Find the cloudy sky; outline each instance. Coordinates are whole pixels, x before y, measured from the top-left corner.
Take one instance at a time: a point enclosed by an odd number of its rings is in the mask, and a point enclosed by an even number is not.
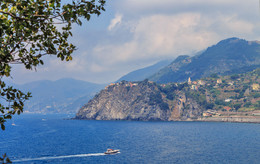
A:
[[[54,57],[49,56],[45,57],[45,65],[38,68],[37,71],[29,71],[24,69],[20,66],[14,66],[12,73],[13,82],[18,83],[24,83],[39,80],[56,80],[62,78],[73,78],[86,81],[98,83],[106,83],[114,81],[131,71],[148,66],[164,59],[173,59],[180,55],[187,54],[193,54],[229,37],[237,37],[249,40],[260,40],[260,21],[259,0],[157,0],[112,0],[107,2],[106,11],[97,18],[95,17],[89,22],[85,22],[82,27],[75,26],[73,32],[74,36],[71,40],[78,48],[73,57],[73,61],[69,62],[61,62]]]

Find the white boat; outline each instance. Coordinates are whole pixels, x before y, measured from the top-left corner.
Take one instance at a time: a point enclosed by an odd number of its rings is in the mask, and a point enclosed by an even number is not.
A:
[[[120,150],[107,149],[107,151],[103,153],[106,154],[115,154],[120,152]]]
[[[15,126],[17,125],[15,124],[13,118],[12,120],[12,124],[10,125]]]

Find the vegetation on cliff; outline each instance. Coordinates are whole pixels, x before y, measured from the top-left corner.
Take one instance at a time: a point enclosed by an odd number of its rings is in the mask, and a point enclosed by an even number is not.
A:
[[[235,74],[228,76],[219,76],[214,74],[210,77],[195,81],[190,81],[186,83],[181,84],[175,83],[175,86],[182,86],[187,83],[181,90],[186,93],[186,97],[193,99],[206,109],[209,109],[225,111],[245,111],[260,110],[260,89],[259,85],[260,81],[259,76],[260,78],[260,69],[257,69],[251,72],[242,74]],[[174,83],[170,83],[166,84],[159,85],[164,89],[161,89],[165,95],[168,100],[172,100],[172,97],[177,87],[172,87]]]
[[[76,118],[81,119],[114,120],[186,120],[196,120],[204,116],[208,117],[222,112],[235,112],[256,111],[260,110],[260,89],[259,85],[260,81],[260,69],[257,69],[252,72],[241,74],[236,74],[228,76],[219,76],[213,73],[210,77],[194,81],[189,78],[187,82],[181,83],[176,83],[158,84],[147,80],[138,82],[130,82],[124,81],[117,83],[113,83],[108,86],[98,94],[87,104],[81,108],[77,114]]]

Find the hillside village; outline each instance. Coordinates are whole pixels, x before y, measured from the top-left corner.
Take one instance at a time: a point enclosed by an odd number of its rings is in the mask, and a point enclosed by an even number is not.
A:
[[[198,80],[193,81],[189,77],[186,82],[180,83],[176,83],[158,84],[154,82],[146,80],[147,84],[156,85],[160,94],[151,95],[148,104],[158,104],[165,110],[175,110],[177,101],[178,105],[183,104],[183,108],[190,109],[190,107],[179,93],[185,93],[185,99],[193,99],[199,104],[202,109],[199,119],[218,118],[241,117],[245,118],[250,117],[260,117],[260,69],[257,69],[252,72],[241,74],[236,74],[228,76],[220,76],[216,74],[212,74],[210,77]],[[132,82],[122,81],[117,83],[112,83],[105,88],[105,90],[111,90],[111,91],[117,87],[124,86],[129,90],[144,82]]]
[[[229,76],[219,76],[216,74],[211,75],[211,77],[199,80],[193,81],[190,77],[187,81],[187,85],[184,89],[187,97],[191,97],[195,98],[200,105],[204,106],[206,110],[202,114],[203,117],[210,117],[231,116],[229,115],[238,116],[260,116],[260,69],[257,69],[252,72],[243,74],[237,74]],[[173,83],[168,84],[161,84],[160,86],[163,88],[169,88]],[[177,87],[180,84],[174,83]],[[165,96],[167,97],[167,93]]]

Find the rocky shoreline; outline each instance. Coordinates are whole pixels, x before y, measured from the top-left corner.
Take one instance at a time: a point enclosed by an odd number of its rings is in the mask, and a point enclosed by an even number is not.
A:
[[[243,117],[237,116],[234,116],[230,117],[212,117],[204,118],[200,118],[196,120],[193,121],[211,122],[230,122],[245,123],[260,123],[260,117]]]
[[[191,118],[184,120],[180,120],[182,119],[176,120],[170,120],[170,122],[222,122],[239,123],[253,123],[260,124],[260,117],[253,117],[247,116],[249,117],[233,116],[229,117],[225,116],[223,117],[203,117],[196,119],[189,119]],[[164,120],[147,120],[129,119],[108,119],[105,121],[166,121]],[[78,118],[76,117],[71,119],[76,120],[96,120],[98,119],[84,118]],[[102,121],[101,119],[97,121]]]

